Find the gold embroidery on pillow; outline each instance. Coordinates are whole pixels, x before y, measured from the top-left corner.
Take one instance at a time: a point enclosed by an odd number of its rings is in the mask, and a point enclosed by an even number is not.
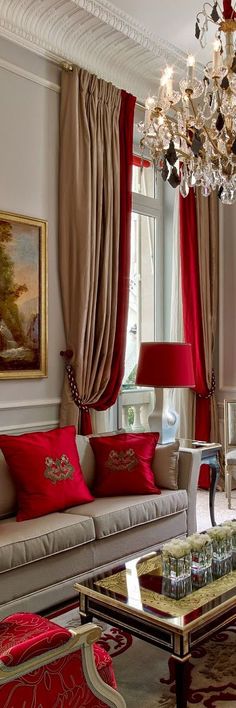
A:
[[[129,470],[133,469],[139,462],[138,458],[137,458],[134,450],[131,448],[127,450],[122,450],[118,452],[114,450],[110,451],[108,458],[105,464],[105,466],[112,470],[118,471],[122,471]]]
[[[72,479],[74,472],[74,468],[71,464],[67,455],[64,454],[59,458],[54,459],[49,457],[45,457],[45,462],[46,468],[44,472],[44,476],[52,481],[53,484],[55,484],[59,481],[64,480],[68,478]]]

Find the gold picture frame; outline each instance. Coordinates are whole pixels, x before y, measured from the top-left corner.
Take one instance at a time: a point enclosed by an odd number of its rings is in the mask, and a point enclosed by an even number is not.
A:
[[[0,212],[0,379],[42,378],[47,376],[47,231],[47,221],[7,212]]]

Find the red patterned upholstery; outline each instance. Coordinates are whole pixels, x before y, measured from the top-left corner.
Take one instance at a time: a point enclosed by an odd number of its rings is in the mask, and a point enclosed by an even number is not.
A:
[[[43,654],[49,650],[62,645],[70,639],[71,635],[67,628],[62,628],[45,618],[29,613],[19,613],[8,617],[0,622],[0,660],[6,665],[17,665],[33,657]]]
[[[88,708],[103,708],[108,704],[95,696],[85,679],[80,648],[67,655],[65,646],[65,655],[58,658],[47,664],[47,658],[45,654],[45,664],[0,686],[0,708],[19,708],[23,706],[27,708],[39,707],[44,708],[80,708],[84,706]],[[8,617],[0,622],[0,663],[9,669],[20,668],[20,664],[25,661],[42,655],[51,650],[66,644],[71,637],[71,633],[66,629],[60,627],[48,620],[29,613],[23,613]],[[116,684],[111,659],[105,650],[96,644],[93,646],[96,666],[100,676],[106,683],[116,689]]]

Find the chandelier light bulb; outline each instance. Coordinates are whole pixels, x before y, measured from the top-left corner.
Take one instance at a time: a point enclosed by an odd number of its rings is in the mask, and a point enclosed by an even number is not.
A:
[[[154,96],[148,96],[145,102],[145,108],[148,110],[153,110],[155,108],[156,102],[156,101]]]
[[[167,66],[164,71],[164,76],[165,76],[167,80],[173,77],[173,68],[168,66]]]
[[[160,105],[166,95],[167,82],[167,78],[165,74],[165,73],[161,76],[160,85],[158,96],[158,101]]]
[[[192,55],[189,55],[187,59],[187,82],[191,83],[194,77],[195,59],[196,58]]]
[[[217,74],[219,72],[221,64],[220,44],[219,40],[215,40],[213,46],[213,66],[212,68],[213,74]]]
[[[166,93],[167,97],[170,97],[172,95],[173,89],[173,68],[168,66],[167,66],[164,72],[164,77],[166,81]]]
[[[171,68],[169,68],[169,71],[167,75],[166,73],[167,79],[167,89],[166,93],[168,98],[171,98],[173,91],[173,69]]]

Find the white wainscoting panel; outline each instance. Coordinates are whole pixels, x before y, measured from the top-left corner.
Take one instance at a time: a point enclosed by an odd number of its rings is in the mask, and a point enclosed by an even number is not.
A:
[[[0,404],[0,433],[13,434],[19,434],[41,430],[46,430],[57,427],[59,424],[59,413],[60,401],[59,397],[54,399],[50,399],[31,401],[33,400],[23,401],[16,401]]]

